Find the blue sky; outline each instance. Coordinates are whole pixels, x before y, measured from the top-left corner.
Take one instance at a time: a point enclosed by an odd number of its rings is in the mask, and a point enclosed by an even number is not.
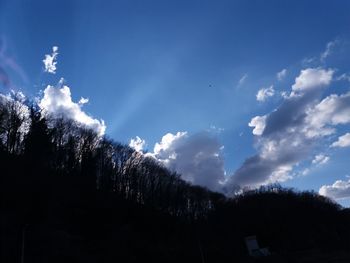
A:
[[[50,85],[60,88],[59,80],[63,77],[70,90],[73,102],[78,102],[81,97],[89,98],[89,102],[79,107],[90,116],[105,121],[107,137],[126,143],[137,136],[146,142],[141,145],[171,169],[182,171],[186,180],[216,189],[220,185],[231,186],[247,182],[253,186],[275,179],[286,186],[318,191],[323,186],[323,193],[335,198],[350,196],[349,167],[350,147],[330,146],[350,130],[346,116],[338,116],[341,111],[347,113],[349,99],[341,97],[349,92],[350,68],[349,60],[350,50],[350,1],[184,1],[30,1],[0,0],[0,33],[2,52],[0,64],[11,80],[11,87],[22,91],[28,96],[44,96],[43,91]],[[305,91],[302,83],[293,90],[311,99],[304,103],[290,96],[297,78],[316,81],[323,76],[331,78],[314,85],[319,91]],[[57,68],[54,75],[44,71],[43,61],[45,54],[51,54],[53,45],[58,47]],[[326,135],[319,134],[311,138],[297,129],[312,129],[305,124],[312,121],[322,124],[314,124],[319,132],[326,127],[334,130]],[[266,115],[265,130],[261,135],[253,134],[254,125],[248,126],[253,117]],[[274,144],[279,157],[285,155],[288,160],[265,155],[265,148]],[[294,107],[300,107],[302,126],[290,121],[296,116],[287,113],[297,111]],[[295,142],[310,146],[289,149],[283,138],[291,145]],[[1,92],[7,93],[10,87],[0,84]],[[349,205],[349,199],[339,199],[342,204]],[[228,176],[251,179],[231,180]],[[52,89],[46,96],[55,96],[56,92]],[[329,119],[319,119],[329,112]],[[331,112],[321,106],[335,108]],[[338,98],[328,97],[335,93]],[[269,172],[263,175],[262,168]],[[342,117],[341,122],[333,120]]]

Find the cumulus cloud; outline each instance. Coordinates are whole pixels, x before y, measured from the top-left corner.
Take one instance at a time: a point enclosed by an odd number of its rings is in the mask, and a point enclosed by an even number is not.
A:
[[[327,70],[319,68],[309,68],[302,70],[300,75],[295,79],[295,84],[293,84],[292,89],[294,91],[303,91],[315,88],[318,88],[329,85],[332,79],[334,72],[334,70],[330,69]]]
[[[206,132],[190,135],[186,132],[178,132],[175,134],[169,133],[163,136],[161,141],[155,144],[153,153],[148,153],[147,155],[152,156],[162,163],[168,168],[181,174],[182,179],[197,185],[205,186],[212,190],[221,190],[221,184],[225,178],[224,162],[222,154],[222,150],[223,148],[219,141],[208,132]]]
[[[157,142],[154,147],[154,154],[160,157],[165,153],[165,156],[169,155],[167,153],[171,147],[172,146],[176,144],[179,141],[183,140],[183,138],[187,137],[187,132],[177,132],[176,134],[168,133],[162,137],[162,139],[159,143]]]
[[[106,127],[104,121],[102,120],[95,119],[83,111],[80,104],[72,101],[71,92],[68,86],[64,85],[60,88],[56,88],[52,86],[48,85],[44,91],[43,96],[39,102],[39,106],[45,113],[55,117],[56,116],[60,117],[63,116],[76,121],[76,122],[94,130],[100,135],[104,135]]]
[[[317,142],[316,137],[318,136],[325,136],[331,132],[326,132],[326,124],[334,125],[342,119],[338,116],[334,122],[328,117],[323,121],[324,125],[320,125],[325,129],[317,130],[319,127],[319,122],[313,122],[309,118],[316,118],[315,115],[318,116],[318,105],[321,103],[320,98],[325,87],[331,83],[333,74],[333,70],[328,70],[317,68],[309,68],[301,71],[292,88],[294,94],[286,97],[280,106],[270,113],[263,116],[256,116],[250,121],[248,125],[253,128],[253,134],[256,135],[256,143],[257,153],[253,156],[246,159],[240,168],[238,168],[230,179],[230,184],[242,187],[256,187],[266,184],[276,182],[283,182],[293,177],[293,167],[308,158]],[[319,156],[314,160],[320,164],[328,161],[330,157],[324,156]],[[337,106],[337,111],[332,111],[334,114],[344,116]],[[311,135],[311,131],[315,133],[318,132],[316,136]],[[340,104],[345,108],[344,102]],[[338,97],[343,99],[343,95]]]
[[[278,75],[276,75],[278,80],[281,81],[286,77],[287,73],[287,69],[282,69],[281,71],[276,74]]]
[[[319,190],[319,194],[325,196],[335,199],[343,199],[350,198],[350,179],[347,181],[339,180],[335,181],[332,185],[323,185]]]
[[[139,152],[143,151],[145,144],[146,146],[146,141],[142,139],[138,136],[135,136],[137,137],[131,139],[129,143],[129,146]]]
[[[252,118],[248,125],[249,127],[253,127],[254,128],[252,132],[255,135],[262,135],[263,132],[265,128],[266,124],[266,117],[268,116],[264,115],[266,116],[256,116]]]
[[[257,102],[258,101],[262,102],[264,101],[268,98],[274,96],[275,92],[274,88],[273,87],[273,86],[268,87],[270,88],[264,88],[260,89],[256,95]]]
[[[314,107],[307,110],[306,113],[306,121],[308,124],[304,129],[308,136],[312,137],[329,135],[335,132],[335,128],[333,126],[341,124],[346,124],[350,123],[350,92],[340,95],[334,94],[330,95],[325,98]]]
[[[339,137],[337,141],[336,141],[330,146],[333,147],[349,147],[350,145],[350,133],[347,133]]]
[[[327,163],[329,160],[330,159],[329,156],[323,155],[324,154],[320,154],[316,155],[312,161],[312,164],[318,165],[322,165]]]
[[[53,46],[52,49],[52,54],[47,54],[45,55],[45,59],[43,60],[44,66],[44,71],[49,73],[54,74],[56,73],[57,58],[58,52],[58,48],[57,46]]]

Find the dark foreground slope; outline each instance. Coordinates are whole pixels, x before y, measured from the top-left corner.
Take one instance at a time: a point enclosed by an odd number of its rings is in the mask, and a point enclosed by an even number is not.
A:
[[[179,175],[171,172],[152,159],[130,148],[98,135],[68,120],[44,117],[34,104],[28,108],[27,114],[23,114],[27,106],[21,102],[0,98],[0,262],[145,262],[301,262],[350,262],[350,211],[338,206],[328,199],[311,192],[298,192],[273,186],[245,193],[232,199],[198,186],[193,186],[183,181]],[[266,258],[254,259],[249,257],[244,242],[244,237],[255,235],[261,247],[267,247],[272,255]]]
[[[218,241],[210,243],[216,245],[207,251],[210,251],[220,243],[224,251],[217,253],[225,255],[222,259],[231,257],[229,247],[233,242],[232,250],[240,246],[240,250],[244,255],[243,237],[252,235],[256,235],[261,247],[267,247],[272,254],[271,257],[265,259],[266,262],[349,262],[350,256],[350,210],[342,209],[327,199],[311,192],[304,192],[298,193],[291,190],[272,187],[253,191],[229,201],[222,207],[213,213],[210,219],[210,232],[209,239]],[[331,261],[338,258],[343,257],[344,261]]]
[[[208,217],[195,220],[172,216],[156,209],[123,199],[112,193],[85,190],[79,182],[80,178],[57,178],[52,179],[50,183],[62,186],[48,191],[39,191],[35,193],[25,190],[26,186],[16,183],[2,192],[5,204],[1,208],[1,262],[19,262],[23,252],[24,262],[149,262],[275,262],[350,262],[350,214],[348,210],[342,209],[316,195],[305,193],[298,194],[281,189],[277,192],[263,191],[248,194],[233,200],[225,200],[209,213]],[[268,247],[272,256],[255,260],[248,257],[243,237],[256,235],[261,247]]]

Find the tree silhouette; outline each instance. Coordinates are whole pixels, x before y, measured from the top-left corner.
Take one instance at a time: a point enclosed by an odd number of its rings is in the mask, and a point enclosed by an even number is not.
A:
[[[247,255],[244,238],[250,235],[256,235],[262,247],[268,247],[273,254],[267,262],[304,262],[298,258],[318,257],[313,262],[330,262],[335,254],[342,255],[348,260],[350,248],[350,212],[330,200],[315,193],[283,188],[279,185],[271,185],[252,190],[248,190],[237,196],[228,197],[199,186],[195,186],[181,179],[181,175],[170,171],[155,159],[105,137],[100,136],[80,124],[66,118],[45,115],[36,104],[0,97],[0,185],[2,205],[0,209],[1,229],[0,262],[18,262],[19,235],[25,230],[27,255],[26,262],[60,262],[64,261],[85,262],[137,262],[150,259],[154,262],[226,262],[230,261],[253,262]],[[321,249],[329,254],[323,255]]]

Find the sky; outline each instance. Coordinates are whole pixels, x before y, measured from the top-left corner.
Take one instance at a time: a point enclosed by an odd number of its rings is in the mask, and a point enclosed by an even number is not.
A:
[[[95,130],[100,134],[131,146],[158,160],[170,169],[179,172],[186,181],[226,193],[276,182],[283,186],[315,191],[334,199],[344,206],[350,206],[350,23],[350,2],[343,0],[322,0],[296,1],[272,0],[202,1],[186,0],[138,1],[134,0],[114,1],[54,1],[40,0],[34,1],[0,0],[0,92],[5,94],[13,90],[23,92],[26,96],[38,99],[40,107],[49,114],[65,115]]]

